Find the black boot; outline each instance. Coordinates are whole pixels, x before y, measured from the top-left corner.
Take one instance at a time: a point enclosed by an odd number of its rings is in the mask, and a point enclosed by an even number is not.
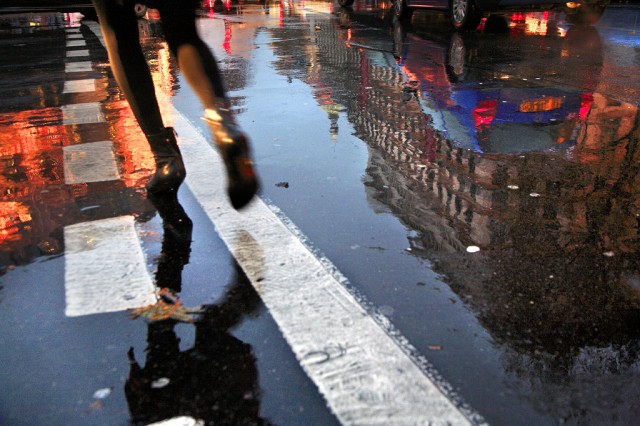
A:
[[[250,155],[249,141],[247,136],[234,121],[225,101],[220,100],[220,107],[206,109],[203,118],[211,128],[216,146],[225,163],[227,174],[227,190],[232,206],[236,209],[240,209],[246,205],[257,192],[259,185]]]
[[[155,174],[146,186],[149,193],[153,193],[176,192],[181,184],[185,180],[186,173],[183,161],[176,141],[174,129],[170,127],[166,127],[162,132],[152,135],[146,135],[155,159],[156,167]]]

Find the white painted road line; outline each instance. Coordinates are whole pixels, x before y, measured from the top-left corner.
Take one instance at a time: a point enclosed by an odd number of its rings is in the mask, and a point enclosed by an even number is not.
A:
[[[287,226],[262,200],[257,199],[241,212],[236,212],[230,205],[226,197],[224,167],[217,152],[179,111],[175,111],[175,127],[187,168],[187,184],[215,226],[217,231],[249,278],[269,310],[305,371],[318,387],[336,416],[345,425],[410,425],[445,424],[462,425],[483,422],[482,418],[466,407],[458,407],[441,391],[422,366],[427,360],[419,361],[409,355],[414,349],[399,336],[393,337],[358,302],[344,285],[347,280],[335,270],[327,259],[319,259],[301,241],[298,233]]]
[[[83,40],[71,40],[66,42],[66,47],[82,47],[86,46],[86,42]]]
[[[83,61],[79,62],[70,62],[65,64],[65,71],[66,73],[75,72],[88,72],[92,71],[92,65],[90,61]]]
[[[185,416],[181,416],[179,417],[175,417],[170,419],[149,424],[148,426],[204,426],[204,421],[195,419],[191,417]]]
[[[99,142],[86,143],[63,147],[64,157],[64,168],[65,184],[71,184],[108,181],[120,179],[120,175],[115,158],[113,143],[110,141],[101,141]]]
[[[83,50],[69,50],[66,52],[66,56],[69,57],[88,57],[89,55],[89,51],[85,49],[81,49]]]
[[[83,79],[79,80],[69,80],[65,81],[64,86],[63,93],[78,93],[93,92],[96,88],[95,83],[95,79]]]
[[[134,218],[130,215],[77,224],[65,227],[64,231],[65,245],[65,273],[66,315],[70,317],[93,314],[119,311],[148,305],[156,302],[153,280],[148,273],[145,260],[135,228]]]
[[[68,125],[87,124],[105,122],[105,118],[102,112],[100,103],[95,102],[89,103],[73,104],[61,106],[61,110],[63,115],[63,124]]]

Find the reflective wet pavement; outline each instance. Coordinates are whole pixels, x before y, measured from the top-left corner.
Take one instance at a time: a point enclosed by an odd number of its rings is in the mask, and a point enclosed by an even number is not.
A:
[[[243,125],[255,139],[256,160],[265,185],[261,196],[280,208],[318,250],[338,267],[370,310],[386,316],[451,387],[454,398],[467,403],[491,424],[632,424],[639,414],[640,284],[638,257],[640,222],[638,135],[637,8],[611,8],[595,28],[570,27],[556,13],[514,14],[505,21],[491,19],[478,32],[460,35],[449,31],[438,14],[418,12],[409,26],[385,18],[383,4],[356,3],[354,13],[334,8],[328,3],[247,5],[202,11],[201,32],[216,53]],[[245,396],[261,390],[262,406],[252,397],[233,397],[226,412],[254,413],[277,424],[327,424],[334,421],[284,345],[251,288],[234,276],[233,262],[186,191],[180,197],[195,227],[188,265],[178,237],[168,270],[182,272],[183,299],[189,304],[217,301],[196,333],[177,327],[183,343],[176,347],[174,326],[132,324],[122,313],[68,319],[63,316],[61,256],[65,248],[61,228],[86,221],[132,214],[148,236],[144,244],[148,259],[159,259],[163,228],[142,188],[153,166],[148,150],[110,75],[103,49],[87,27],[79,28],[89,44],[90,70],[63,66],[83,62],[65,55],[64,15],[52,15],[35,26],[26,21],[11,30],[3,20],[2,53],[16,60],[3,67],[1,115],[3,200],[2,255],[3,279],[0,308],[13,322],[2,331],[3,361],[13,371],[8,382],[18,391],[2,393],[1,419],[16,425],[27,408],[45,418],[50,410],[77,423],[118,419],[167,413],[131,404],[134,385],[152,380],[147,368],[130,367],[125,356],[129,345],[139,362],[147,343],[146,365],[157,365],[165,377],[198,377],[190,372],[226,370],[232,358],[249,377],[224,376],[225,386],[235,382]],[[198,127],[199,106],[181,78],[160,37],[157,20],[140,21],[147,51],[165,109],[169,98]],[[112,141],[119,177],[110,181],[74,183],[68,160],[79,143]],[[105,121],[89,125],[65,123],[65,104],[101,103]],[[47,371],[32,372],[54,353],[56,370],[72,376],[61,390]],[[112,354],[92,353],[73,336],[79,328],[106,347]],[[75,347],[87,371],[79,375],[59,347],[65,341]],[[215,265],[232,290],[225,299],[223,286],[201,283]],[[91,94],[64,86],[71,72],[75,80],[98,79]],[[257,310],[262,313],[230,334],[226,332],[239,315]],[[292,386],[301,389],[290,408],[276,394]],[[54,298],[38,312],[26,306],[34,300]],[[189,386],[218,388],[213,375]],[[283,356],[289,372],[269,373]],[[32,388],[43,390],[53,403],[36,397]],[[94,391],[109,389],[109,398],[95,398]],[[9,411],[18,398],[28,401]],[[213,266],[211,253],[221,253]],[[213,390],[211,398],[226,401]]]

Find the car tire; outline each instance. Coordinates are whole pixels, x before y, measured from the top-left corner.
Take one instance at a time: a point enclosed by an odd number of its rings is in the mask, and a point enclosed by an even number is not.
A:
[[[467,73],[466,61],[467,57],[467,51],[465,42],[461,34],[453,31],[447,52],[446,61],[446,72],[450,83],[458,83],[464,81]]]
[[[147,6],[142,4],[136,3],[134,7],[134,10],[137,18],[141,18],[145,16],[147,12],[148,8]]]
[[[355,0],[337,0],[338,4],[342,7],[351,7],[354,3]]]
[[[477,8],[473,0],[451,0],[450,9],[450,15],[452,24],[455,30],[462,31],[475,30],[479,24],[482,18],[482,13]]]
[[[413,9],[409,8],[406,3],[406,0],[394,0],[393,5],[394,15],[399,19],[403,20],[410,19],[413,13]]]

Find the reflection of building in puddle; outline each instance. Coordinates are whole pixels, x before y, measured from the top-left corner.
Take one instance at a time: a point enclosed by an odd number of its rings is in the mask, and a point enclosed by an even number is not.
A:
[[[273,48],[276,53],[277,59],[274,63],[274,68],[290,78],[298,78],[313,87],[313,95],[322,110],[326,112],[329,122],[327,127],[332,138],[336,138],[339,128],[338,123],[340,115],[345,111],[345,102],[349,95],[341,86],[350,84],[354,78],[358,78],[358,64],[360,56],[357,50],[348,48],[342,43],[342,32],[327,23],[326,19],[310,15],[306,24],[297,26],[292,25],[272,31],[274,39],[282,41],[273,44]],[[293,43],[301,47],[292,48]],[[316,25],[321,29],[316,31]]]
[[[568,418],[595,418],[592,409],[581,412],[574,407],[601,407],[602,401],[595,398],[584,398],[579,391],[588,385],[595,396],[613,391],[630,401],[637,399],[636,374],[640,366],[640,311],[639,212],[637,135],[622,142],[624,155],[602,157],[596,170],[561,159],[539,155],[492,157],[454,148],[445,140],[439,139],[434,163],[427,162],[409,146],[417,141],[394,140],[393,131],[382,136],[383,127],[369,128],[362,126],[359,133],[371,146],[365,185],[372,204],[390,210],[414,231],[409,241],[414,255],[429,259],[454,291],[476,311],[480,321],[504,350],[502,359],[505,369],[527,383],[524,391],[522,382],[512,383],[543,412],[561,413]],[[637,414],[632,404],[619,404],[619,416],[630,419]],[[471,255],[464,250],[469,245],[482,246],[481,252]],[[608,176],[625,176],[607,182]],[[600,141],[609,148],[617,144]]]
[[[370,151],[365,188],[374,209],[392,212],[414,231],[409,239],[413,254],[429,259],[455,292],[473,308],[484,327],[503,348],[504,367],[518,377],[518,394],[530,394],[542,411],[569,417],[588,416],[590,412],[574,414],[572,404],[584,407],[586,399],[573,395],[571,390],[587,381],[599,393],[607,387],[633,400],[632,380],[622,380],[612,387],[619,374],[640,368],[638,340],[640,327],[640,222],[638,128],[637,107],[629,104],[618,105],[594,93],[592,110],[584,110],[584,124],[577,129],[575,146],[562,152],[538,152],[506,154],[482,154],[458,147],[433,128],[432,118],[425,113],[418,102],[403,101],[403,79],[390,54],[348,47],[340,37],[348,37],[346,30],[343,35],[309,38],[308,57],[296,57],[286,43],[277,46],[276,69],[311,83],[318,94],[323,94],[324,82],[332,87],[332,101],[344,105],[355,134],[369,145]],[[568,394],[564,401],[548,401],[541,395],[551,385]],[[590,368],[599,358],[613,367],[608,370]],[[480,253],[468,254],[466,248],[472,245],[481,247]],[[634,410],[627,405],[620,411],[622,418]],[[284,40],[286,28],[276,34]]]
[[[567,386],[571,388],[602,374],[619,374],[640,368],[640,347],[638,343],[640,320],[640,234],[639,156],[637,107],[628,104],[613,105],[607,100],[601,109],[608,112],[607,120],[600,122],[600,106],[593,109],[583,133],[568,160],[538,153],[523,155],[484,155],[455,147],[436,133],[410,137],[402,131],[412,121],[405,118],[408,112],[389,114],[381,107],[389,96],[382,89],[370,91],[366,105],[349,108],[349,116],[359,136],[371,146],[366,192],[376,205],[382,203],[417,233],[410,240],[413,253],[431,260],[450,285],[478,314],[479,319],[497,342],[505,344],[505,365],[508,370],[535,381],[544,371],[551,381],[570,375],[576,380]],[[616,368],[596,371],[588,366],[600,358]],[[631,382],[621,381],[616,388],[623,394],[632,394]],[[468,245],[477,245],[483,248],[480,254],[470,255],[464,251]],[[542,399],[538,404],[557,407],[559,403]],[[430,162],[428,154],[435,144],[435,154]],[[560,403],[563,411],[572,401]],[[606,386],[599,380],[593,387]]]

